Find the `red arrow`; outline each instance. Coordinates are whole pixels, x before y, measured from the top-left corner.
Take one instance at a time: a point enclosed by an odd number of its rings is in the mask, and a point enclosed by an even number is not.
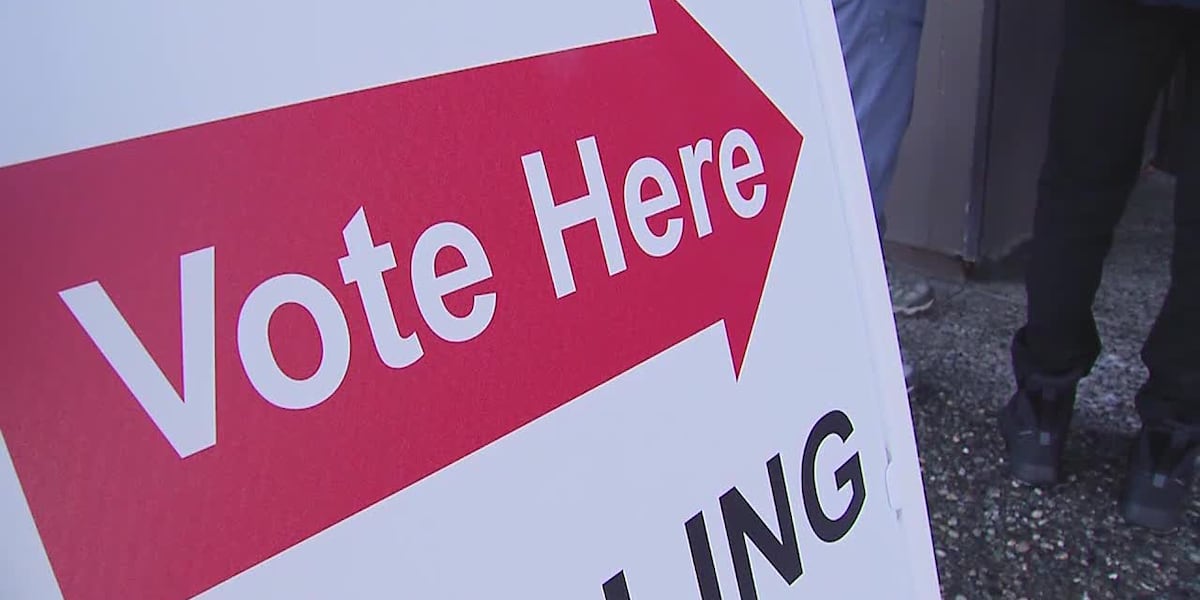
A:
[[[203,591],[463,457],[723,319],[737,370],[741,367],[802,141],[799,133],[674,0],[651,0],[658,34],[459,72],[296,105],[0,169],[6,339],[0,424],[62,590],[68,598],[179,598]],[[181,460],[57,295],[60,291],[98,279],[176,390],[181,388],[179,256],[207,246],[215,248],[217,445]],[[283,272],[307,273],[332,291],[349,322],[352,359],[340,389],[316,408],[288,412],[265,402],[250,384],[239,358],[236,324],[243,301],[261,281]],[[686,203],[650,221],[660,232],[667,217],[683,217],[686,224],[678,249],[659,259],[644,254],[631,234],[621,198],[626,169],[641,156],[657,157],[686,194],[678,149],[707,137],[717,147],[726,131],[746,129],[758,144],[765,172],[740,186],[767,185],[765,208],[755,218],[739,218],[727,203],[715,163],[703,172],[713,233],[701,238]],[[462,223],[477,235],[491,261],[493,278],[451,298],[452,309],[466,312],[475,289],[497,293],[496,317],[479,337],[463,343],[443,342],[420,319],[405,265],[419,234],[442,220]],[[564,235],[578,291],[559,299],[554,291],[520,157],[540,150],[555,197],[562,202],[588,193],[575,140],[596,137],[628,268],[610,277],[594,225],[575,227]],[[409,368],[390,369],[378,358],[356,286],[343,285],[337,259],[346,254],[340,230],[360,206],[366,208],[375,242],[392,242],[400,267],[384,275],[402,334],[418,333],[426,354]],[[321,359],[321,345],[305,312],[284,308],[270,326],[279,363],[296,378],[312,372]]]

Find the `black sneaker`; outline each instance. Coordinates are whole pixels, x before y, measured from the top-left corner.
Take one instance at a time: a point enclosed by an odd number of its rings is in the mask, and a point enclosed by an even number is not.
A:
[[[1012,476],[1031,485],[1051,485],[1059,480],[1061,458],[1074,408],[1077,385],[1082,376],[1082,372],[1072,372],[1061,376],[1031,375],[1019,387],[1015,395],[1001,410],[999,416],[999,428],[1004,439]]]
[[[1186,425],[1175,421],[1152,426],[1143,426],[1132,449],[1125,489],[1121,499],[1121,512],[1128,523],[1163,532],[1173,530],[1182,523],[1184,509],[1189,498],[1191,485],[1196,471],[1196,462],[1200,454],[1200,425]]]

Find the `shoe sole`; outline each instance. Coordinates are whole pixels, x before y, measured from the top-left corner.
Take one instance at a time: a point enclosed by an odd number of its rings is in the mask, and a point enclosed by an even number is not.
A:
[[[897,307],[893,306],[893,311],[895,315],[906,317],[914,317],[931,309],[934,303],[934,299],[930,299],[930,300],[920,305],[909,307]]]
[[[1131,502],[1126,499],[1121,502],[1121,512],[1127,523],[1161,533],[1169,533],[1175,530],[1181,523],[1181,515],[1177,512],[1157,508]]]
[[[1059,471],[1057,467],[1049,465],[1013,462],[1010,458],[1010,471],[1012,476],[1016,479],[1026,484],[1036,487],[1047,487],[1055,485],[1059,482]]]
[[[1157,492],[1152,484],[1150,477],[1131,474],[1127,480],[1119,502],[1122,515],[1127,523],[1161,533],[1169,533],[1179,527],[1183,522],[1184,506],[1178,506],[1173,509],[1135,500]]]

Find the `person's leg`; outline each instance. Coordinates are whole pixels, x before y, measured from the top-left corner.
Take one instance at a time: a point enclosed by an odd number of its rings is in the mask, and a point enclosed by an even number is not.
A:
[[[1188,70],[1180,127],[1175,129],[1178,171],[1174,211],[1175,229],[1171,271],[1171,284],[1160,312],[1143,349],[1142,357],[1151,375],[1137,403],[1143,422],[1175,420],[1200,424],[1200,68]],[[1193,64],[1200,64],[1200,29],[1196,29],[1190,39],[1187,60]]]
[[[1154,141],[1154,150],[1146,169],[1150,171],[1157,171],[1172,175],[1178,175],[1177,164],[1181,150],[1178,131],[1184,126],[1182,121],[1186,99],[1185,93],[1187,73],[1185,64],[1181,63],[1171,81],[1162,92],[1161,113]]]
[[[1194,462],[1200,451],[1200,77],[1193,67],[1185,78],[1181,122],[1171,133],[1175,141],[1176,192],[1175,205],[1175,234],[1171,270],[1171,284],[1163,306],[1142,352],[1143,359],[1149,370],[1149,379],[1138,395],[1137,404],[1143,426],[1131,454],[1129,474],[1122,500],[1122,511],[1129,522],[1158,529],[1171,529],[1179,524],[1194,475]],[[1179,17],[1193,20],[1187,39],[1187,60],[1190,65],[1200,65],[1200,18],[1199,14]]]
[[[1013,338],[1013,360],[1018,392],[1001,412],[1001,425],[1014,475],[1032,483],[1049,483],[1057,479],[1059,460],[1073,409],[1075,385],[1090,369],[1099,352],[1100,343],[1092,313],[1092,305],[1115,228],[1139,172],[1145,130],[1156,98],[1182,51],[1181,31],[1174,18],[1176,10],[1142,8],[1131,0],[1070,0],[1067,5],[1065,36],[1052,102],[1049,140],[1040,181],[1027,276],[1027,322]]]
[[[835,0],[834,6],[860,137],[880,241],[886,232],[885,210],[888,193],[895,171],[900,147],[912,115],[919,50],[924,20],[925,0]],[[915,314],[929,308],[933,301],[932,289],[921,280],[907,285],[896,285],[891,288],[894,311],[903,315]]]
[[[836,0],[834,6],[850,86],[877,224],[882,238],[886,225],[884,210],[888,188],[893,177],[901,143],[911,117],[915,86],[917,62],[924,17],[925,0]]]

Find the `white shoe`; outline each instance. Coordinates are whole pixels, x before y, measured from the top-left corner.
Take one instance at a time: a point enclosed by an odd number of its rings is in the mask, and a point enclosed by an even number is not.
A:
[[[933,306],[935,298],[934,290],[926,281],[922,279],[907,283],[900,282],[894,283],[889,279],[889,290],[894,314],[907,317],[915,316],[928,310]]]

